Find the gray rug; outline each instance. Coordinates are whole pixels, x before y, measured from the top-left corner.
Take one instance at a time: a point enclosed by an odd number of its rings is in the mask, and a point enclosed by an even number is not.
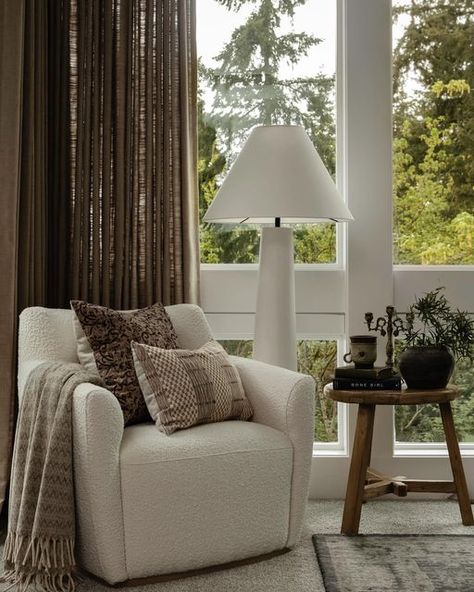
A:
[[[340,531],[343,508],[343,501],[321,500],[311,500],[308,505],[302,538],[300,542],[292,552],[263,562],[174,581],[121,589],[124,592],[324,592],[325,590],[311,538],[314,533],[336,534]],[[361,532],[366,534],[379,533],[443,534],[474,535],[474,528],[462,526],[457,503],[453,501],[417,501],[407,498],[381,498],[364,506],[361,521]],[[76,592],[110,592],[114,590],[86,576],[78,585]],[[0,546],[0,574],[2,570],[3,551]],[[5,591],[6,585],[0,583],[0,592]],[[410,592],[418,592],[414,587]]]
[[[320,534],[312,536],[314,546],[322,574],[326,592],[474,592],[474,540],[472,536],[452,535],[363,535],[353,537]]]

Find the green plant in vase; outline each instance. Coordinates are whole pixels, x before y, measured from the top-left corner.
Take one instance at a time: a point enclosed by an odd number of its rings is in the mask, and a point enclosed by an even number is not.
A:
[[[399,358],[399,369],[409,388],[420,388],[427,389],[444,388],[447,384],[454,368],[455,360],[463,358],[474,359],[474,321],[469,313],[451,307],[444,293],[444,288],[440,287],[417,298],[407,311],[403,329],[404,337],[400,342],[402,352]]]

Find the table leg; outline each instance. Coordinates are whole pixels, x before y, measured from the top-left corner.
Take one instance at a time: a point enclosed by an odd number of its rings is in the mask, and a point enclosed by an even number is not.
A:
[[[463,525],[474,525],[474,521],[463,465],[453,419],[450,401],[439,404],[451,465]]]
[[[354,535],[358,534],[362,502],[363,502],[365,481],[370,458],[374,423],[375,409],[375,405],[371,404],[360,404],[358,410],[358,414],[353,447],[345,501],[341,533],[347,535]]]

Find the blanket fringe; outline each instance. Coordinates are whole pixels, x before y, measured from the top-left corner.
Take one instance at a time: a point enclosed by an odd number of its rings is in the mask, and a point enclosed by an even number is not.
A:
[[[70,538],[34,538],[20,535],[14,532],[9,532],[5,541],[4,556],[6,569],[2,579],[12,584],[7,590],[16,585],[18,592],[24,592],[31,585],[45,592],[74,592],[75,586],[72,571],[75,566],[74,555],[74,540]]]
[[[42,573],[31,574],[19,573],[15,571],[6,571],[1,579],[10,584],[3,592],[16,588],[18,592],[26,592],[31,585],[37,590],[45,592],[74,592],[75,588],[75,583],[71,573],[58,573],[54,574]]]

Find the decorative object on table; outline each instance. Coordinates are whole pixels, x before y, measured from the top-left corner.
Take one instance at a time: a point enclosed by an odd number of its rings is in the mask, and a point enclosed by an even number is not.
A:
[[[381,592],[409,592],[426,590],[439,591],[457,590],[467,592],[473,590],[472,579],[474,571],[474,548],[471,535],[431,534],[424,535],[414,534],[373,534],[349,538],[334,534],[315,534],[312,538],[326,592],[366,592],[370,590]]]
[[[350,535],[358,534],[362,503],[380,496],[390,493],[404,498],[409,492],[438,493],[456,493],[463,525],[468,526],[474,525],[474,519],[461,456],[452,414],[451,401],[456,399],[460,393],[456,387],[434,390],[424,390],[408,389],[402,393],[391,390],[376,392],[360,389],[354,391],[333,389],[329,384],[324,387],[324,394],[333,401],[358,404],[358,414],[347,486],[341,530],[341,534]],[[369,467],[372,449],[372,440],[376,405],[423,405],[434,404],[439,405],[453,476],[453,481],[407,479],[406,477],[390,477]]]
[[[386,366],[392,369],[394,365],[393,356],[394,352],[393,341],[393,336],[397,337],[403,328],[403,321],[398,317],[394,307],[390,305],[386,307],[386,316],[382,316],[377,318],[374,325],[372,325],[374,317],[372,312],[367,312],[365,315],[365,321],[369,330],[379,332],[383,336],[387,336],[386,353]]]
[[[353,378],[376,379],[385,379],[393,376],[393,369],[389,367],[373,367],[368,369],[364,368],[357,368],[353,365],[345,365],[347,366],[336,367],[334,374],[334,378]]]
[[[402,386],[401,378],[399,374],[394,373],[393,368],[389,367],[362,367],[356,364],[336,368],[333,381],[333,388],[340,390],[400,390]],[[353,340],[371,339],[372,343],[361,342],[361,347],[367,346],[374,348],[370,352],[371,359],[375,361],[376,353],[376,337],[372,336],[351,336],[351,352],[353,352],[358,342],[353,343]],[[367,359],[364,350],[361,351],[357,353],[364,353],[361,359]],[[343,359],[347,361],[347,353]]]
[[[468,313],[451,307],[443,292],[444,288],[440,287],[416,299],[414,304],[409,307],[403,327],[404,337],[402,344],[403,350],[399,359],[399,369],[409,388],[421,388],[430,389],[443,388],[447,385],[453,371],[455,359],[467,358],[472,361],[474,357],[474,321]]]
[[[333,380],[333,388],[336,390],[401,390],[402,386],[401,376],[397,375],[393,375],[385,378],[342,377],[338,378],[336,376]]]
[[[372,369],[377,357],[377,350],[376,337],[374,336],[360,335],[349,336],[351,344],[349,352],[345,354],[343,358],[346,363],[354,363],[355,368],[362,369]]]
[[[254,345],[254,358],[271,364],[296,370],[296,331],[293,242],[292,230],[280,224],[297,224],[331,220],[336,222],[352,220],[352,216],[340,195],[330,175],[302,126],[274,125],[254,128],[204,217],[204,222],[235,224],[239,223],[274,224],[263,228],[261,237]]]

